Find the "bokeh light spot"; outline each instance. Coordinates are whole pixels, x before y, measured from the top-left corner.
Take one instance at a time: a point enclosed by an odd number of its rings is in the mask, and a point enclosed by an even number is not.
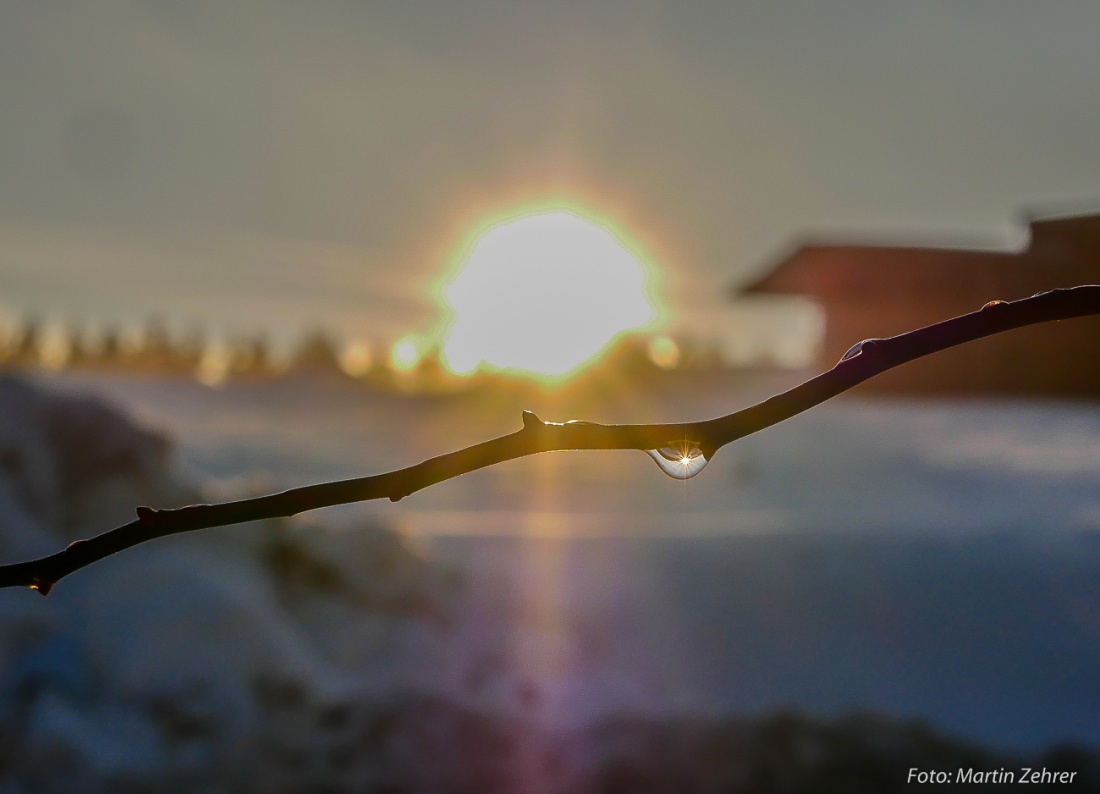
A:
[[[391,361],[395,369],[402,371],[409,371],[417,366],[423,354],[420,344],[415,338],[406,336],[397,341],[391,349]]]

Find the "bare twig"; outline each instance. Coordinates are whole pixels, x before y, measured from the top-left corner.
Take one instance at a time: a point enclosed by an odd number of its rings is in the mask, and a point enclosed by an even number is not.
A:
[[[790,390],[732,414],[705,421],[654,425],[606,425],[584,422],[546,423],[530,412],[522,413],[523,427],[516,432],[398,470],[377,475],[292,489],[276,494],[219,504],[201,504],[166,511],[137,507],[137,520],[89,539],[77,541],[56,554],[33,561],[0,566],[0,587],[27,586],[45,595],[64,576],[101,559],[148,540],[190,531],[296,514],[322,507],[381,498],[397,501],[423,488],[487,466],[538,453],[561,450],[652,449],[665,447],[681,439],[691,439],[708,459],[722,446],[798,414],[882,372],[912,360],[969,341],[1036,323],[1100,314],[1100,286],[1083,286],[1046,292],[1013,302],[993,301],[980,310],[891,338],[866,340],[856,346],[832,369]]]

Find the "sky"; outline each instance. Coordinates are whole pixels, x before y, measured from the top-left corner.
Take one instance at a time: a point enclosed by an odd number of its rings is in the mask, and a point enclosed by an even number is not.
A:
[[[438,319],[430,290],[472,227],[525,202],[564,199],[611,218],[647,251],[662,273],[670,323],[726,334],[736,323],[725,304],[729,286],[759,276],[801,238],[848,237],[1012,247],[1023,243],[1023,210],[1093,209],[1100,194],[1100,47],[1100,4],[1088,2],[945,1],[719,2],[378,2],[9,2],[0,11],[0,308],[68,321],[133,323],[156,314],[175,327],[283,334],[323,324],[341,334],[390,340]]]

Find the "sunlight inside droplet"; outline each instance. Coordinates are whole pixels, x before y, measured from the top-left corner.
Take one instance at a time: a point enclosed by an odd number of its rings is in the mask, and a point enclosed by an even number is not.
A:
[[[669,446],[647,451],[648,454],[666,474],[677,479],[688,479],[699,473],[706,465],[708,460],[696,442],[690,441],[672,442]]]

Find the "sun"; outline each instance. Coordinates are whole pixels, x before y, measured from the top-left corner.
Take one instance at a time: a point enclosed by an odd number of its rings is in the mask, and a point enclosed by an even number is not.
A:
[[[443,336],[442,363],[455,374],[468,374],[482,367],[551,379],[568,377],[594,361],[623,333],[652,329],[661,314],[653,302],[651,269],[605,225],[571,210],[553,210],[524,215],[490,225],[474,238],[453,277],[442,284],[441,297],[452,319]]]

